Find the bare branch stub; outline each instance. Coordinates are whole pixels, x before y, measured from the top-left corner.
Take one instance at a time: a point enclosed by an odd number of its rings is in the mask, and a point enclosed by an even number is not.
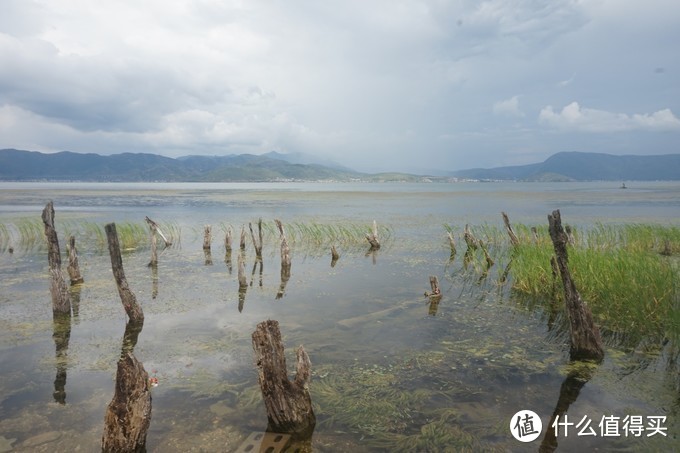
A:
[[[520,242],[513,229],[510,223],[509,218],[505,212],[502,212],[502,216],[505,226],[507,232],[510,238],[512,245],[515,246],[519,245]]]

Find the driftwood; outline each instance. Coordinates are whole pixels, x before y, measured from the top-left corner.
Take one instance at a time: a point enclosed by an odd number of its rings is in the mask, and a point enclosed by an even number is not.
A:
[[[436,276],[431,276],[430,275],[429,280],[431,287],[431,291],[429,292],[425,292],[425,296],[437,296],[441,294],[441,289],[440,291],[438,279]]]
[[[502,216],[505,227],[508,234],[510,238],[512,245],[515,246],[519,245],[520,242],[513,229],[511,225],[508,217],[506,213],[502,211]]]
[[[54,227],[54,213],[53,202],[49,201],[42,212],[42,218],[44,226],[44,230],[47,241],[48,249],[48,261],[51,280],[50,290],[51,294],[53,311],[54,314],[71,314],[71,304],[69,292],[61,270],[61,257],[57,233]]]
[[[336,264],[340,257],[339,253],[338,253],[336,248],[335,245],[332,245],[331,250],[331,265],[332,269]]]
[[[205,225],[204,228],[204,234],[203,249],[206,250],[210,250],[211,248],[211,243],[212,239],[211,234],[211,225]]]
[[[289,380],[282,340],[278,322],[274,320],[268,320],[258,324],[252,335],[252,343],[255,354],[258,371],[259,382],[268,416],[268,431],[287,433],[293,433],[299,436],[310,436],[314,428],[316,421],[308,388],[311,375],[311,362],[302,345],[297,350],[296,376],[293,381]]]
[[[145,220],[152,230],[156,233],[158,233],[164,241],[165,245],[165,247],[168,247],[172,245],[172,243],[163,233],[158,224],[147,216],[146,215]]]
[[[121,301],[130,321],[143,323],[144,315],[141,306],[138,304],[135,296],[130,289],[125,277],[119,243],[115,223],[110,223],[105,226],[105,230],[107,235],[108,246],[111,260],[113,274],[116,282]]]
[[[146,435],[150,424],[152,405],[149,377],[141,362],[136,359],[132,353],[127,353],[118,361],[114,396],[106,411],[104,433],[102,439],[102,452],[146,452]]]
[[[380,244],[378,236],[377,222],[374,219],[373,223],[373,227],[372,232],[373,233],[369,234],[367,232],[365,236],[371,247],[371,250],[376,250],[380,248]]]
[[[560,210],[555,210],[548,217],[550,234],[554,247],[557,263],[563,284],[567,311],[570,323],[570,335],[571,339],[570,356],[572,360],[593,360],[599,362],[604,358],[604,351],[598,327],[594,323],[592,314],[586,303],[582,299],[569,272],[567,245],[568,241],[567,232],[562,228]]]
[[[70,285],[76,285],[84,283],[84,280],[80,272],[76,246],[75,245],[75,236],[71,235],[67,244],[67,250],[69,258],[69,263],[67,267],[70,279]]]

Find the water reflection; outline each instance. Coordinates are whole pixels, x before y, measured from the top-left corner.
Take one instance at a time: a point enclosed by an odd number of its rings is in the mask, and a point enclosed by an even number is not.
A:
[[[66,405],[66,393],[65,389],[67,377],[67,369],[68,359],[67,354],[69,345],[71,330],[71,314],[55,314],[53,318],[53,339],[55,343],[55,356],[56,374],[54,382],[54,389],[53,396],[55,401],[60,404]]]
[[[577,399],[581,390],[585,385],[593,376],[596,368],[586,365],[585,369],[581,369],[571,372],[562,383],[558,400],[551,418],[546,428],[545,435],[539,448],[540,453],[549,453],[555,451],[558,446],[556,431],[553,424],[561,419],[567,413],[569,408]]]
[[[284,297],[285,293],[286,286],[290,278],[291,274],[291,267],[290,263],[283,263],[282,261],[281,268],[281,282],[276,297],[276,301]]]
[[[209,248],[207,249],[204,248],[204,259],[205,257],[204,263],[206,266],[213,265],[212,254],[211,256],[211,251]]]
[[[152,275],[152,299],[156,299],[158,295],[159,289],[158,267],[157,264],[150,264],[151,271]]]

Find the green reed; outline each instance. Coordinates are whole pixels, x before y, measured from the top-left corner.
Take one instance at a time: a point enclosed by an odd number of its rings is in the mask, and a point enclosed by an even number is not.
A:
[[[596,225],[593,229],[574,232],[575,243],[569,247],[569,267],[580,294],[590,307],[598,323],[606,330],[633,335],[637,338],[650,335],[657,337],[680,337],[679,307],[680,293],[678,285],[680,281],[680,267],[677,256],[665,256],[660,253],[666,243],[673,254],[680,250],[680,229],[673,227],[638,225]],[[523,232],[521,244],[512,250],[511,264],[512,288],[517,294],[539,300],[549,301],[562,298],[562,284],[559,275],[554,276],[550,261],[554,253],[552,244],[545,230],[539,230],[538,240],[524,234],[528,229],[522,225],[514,229]]]

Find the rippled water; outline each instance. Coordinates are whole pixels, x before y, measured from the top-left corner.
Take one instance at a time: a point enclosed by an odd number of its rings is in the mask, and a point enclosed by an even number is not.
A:
[[[518,300],[501,280],[504,253],[498,248],[496,263],[485,275],[481,261],[464,267],[461,255],[451,261],[443,225],[501,226],[500,211],[508,212],[512,221],[543,226],[547,214],[558,207],[565,222],[585,227],[598,223],[648,222],[677,225],[680,211],[680,183],[629,183],[626,191],[611,183],[515,184],[140,184],[0,183],[0,223],[8,225],[39,216],[47,200],[54,200],[57,223],[82,220],[101,223],[143,220],[144,216],[177,225],[182,240],[160,254],[157,272],[147,267],[149,251],[146,245],[124,254],[125,273],[147,316],[134,353],[160,385],[153,389],[153,413],[146,447],[151,451],[234,451],[250,433],[266,430],[266,414],[259,394],[250,337],[258,321],[278,319],[291,366],[295,347],[303,343],[311,358],[314,372],[310,389],[318,419],[311,446],[317,451],[390,451],[430,439],[435,450],[451,446],[534,452],[542,438],[531,444],[522,444],[512,438],[508,425],[514,413],[525,408],[537,412],[546,426],[555,407],[575,396],[567,414],[578,421],[587,415],[596,427],[603,415],[667,415],[668,437],[558,437],[558,451],[600,448],[666,449],[679,432],[677,376],[668,347],[653,349],[651,354],[610,344],[605,361],[584,385],[573,384],[561,319]],[[67,330],[52,323],[46,253],[38,246],[0,255],[0,451],[13,447],[36,451],[98,450],[106,407],[113,395],[115,369],[126,321],[105,250],[79,248],[85,284],[75,293],[78,311]],[[292,245],[292,274],[282,298],[278,243],[274,235],[265,240],[262,272],[254,267],[256,255],[249,244],[246,254],[247,292],[239,301],[236,249],[226,262],[220,223],[239,228],[260,218],[288,223],[364,223],[367,230],[373,219],[392,232],[379,252],[366,255],[367,243],[343,244],[340,261],[332,268],[327,243],[319,246],[302,239]],[[437,305],[424,297],[430,274],[439,276],[444,297]],[[214,242],[209,260],[201,249],[204,224],[214,224]]]

